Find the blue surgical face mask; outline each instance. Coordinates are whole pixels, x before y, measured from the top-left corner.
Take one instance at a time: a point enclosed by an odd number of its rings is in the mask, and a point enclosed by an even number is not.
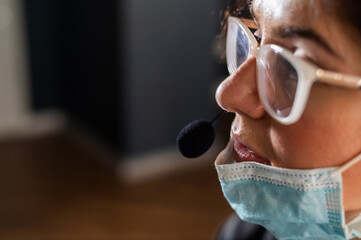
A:
[[[306,170],[298,170],[278,168],[257,163],[258,162],[245,162],[237,163],[233,161],[231,155],[227,149],[218,156],[215,164],[224,195],[231,206],[242,220],[261,225],[271,232],[278,239],[349,239],[355,237],[361,237],[360,230],[361,217],[351,226],[346,225],[342,200],[342,184],[341,169],[337,168],[329,168]],[[352,161],[353,163],[359,160]]]

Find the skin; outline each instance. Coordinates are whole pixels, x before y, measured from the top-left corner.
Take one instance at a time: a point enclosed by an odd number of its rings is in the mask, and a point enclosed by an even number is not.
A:
[[[308,169],[340,166],[348,161],[361,152],[361,91],[343,88],[320,83],[315,83],[312,88],[305,111],[299,121],[291,125],[282,125],[270,117],[264,109],[258,96],[256,80],[256,59],[251,57],[242,64],[235,73],[223,81],[217,89],[216,98],[219,105],[224,109],[235,114],[235,118],[231,128],[233,136],[240,139],[248,147],[261,156],[269,160],[273,166],[294,169]],[[309,0],[253,0],[252,7],[259,28],[255,34],[262,39],[260,44],[276,44],[293,52],[295,56],[299,57],[327,70],[361,76],[361,46],[356,45],[357,39],[348,37],[357,35],[349,25],[343,23],[330,13],[325,13],[326,7]],[[343,203],[345,210],[346,220],[349,221],[361,212],[361,162],[342,173],[343,183]],[[302,36],[283,36],[279,33],[285,29],[294,27],[306,29],[310,29],[322,38],[325,44],[314,39]]]

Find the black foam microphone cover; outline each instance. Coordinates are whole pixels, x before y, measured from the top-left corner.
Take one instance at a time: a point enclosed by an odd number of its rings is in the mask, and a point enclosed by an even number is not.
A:
[[[195,120],[184,127],[180,132],[177,137],[177,143],[179,151],[187,158],[195,158],[200,156],[206,152],[210,148],[214,141],[215,137],[215,131],[212,125],[212,123],[206,120]]]

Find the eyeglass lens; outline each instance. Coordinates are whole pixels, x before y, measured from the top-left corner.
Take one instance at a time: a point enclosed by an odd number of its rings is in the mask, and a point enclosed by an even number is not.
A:
[[[238,28],[237,35],[236,48],[237,46],[237,67],[239,67],[242,63],[246,61],[249,53],[249,45],[247,36],[242,29]]]
[[[227,61],[228,69],[230,70],[230,74],[231,74],[247,59],[249,52],[249,44],[247,35],[245,33],[236,22],[229,22],[229,24],[227,32],[227,48],[228,50],[229,47],[230,51],[227,50]]]
[[[276,49],[268,48],[261,51],[257,64],[259,88],[260,94],[264,94],[261,98],[265,100],[274,113],[280,117],[284,118],[289,116],[293,106],[298,82],[298,74],[296,70],[287,59],[282,56]]]
[[[258,74],[258,85],[261,99],[264,105],[267,105],[269,109],[282,119],[288,117],[292,109],[296,93],[298,78],[298,74],[296,70],[289,61],[285,58],[276,50],[271,48],[263,49],[261,48],[258,58],[257,64]],[[230,47],[234,52],[231,51],[230,56],[227,56],[227,63],[230,69],[236,70],[241,64],[247,60],[249,53],[249,42],[247,34],[244,31],[237,23],[230,22],[228,27],[227,40],[227,48]]]

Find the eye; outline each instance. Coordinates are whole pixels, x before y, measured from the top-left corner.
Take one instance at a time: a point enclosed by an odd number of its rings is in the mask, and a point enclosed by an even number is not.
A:
[[[262,39],[259,37],[255,35],[254,34],[256,41],[257,39],[258,44],[261,44]]]
[[[257,40],[258,44],[261,44],[262,38],[260,29],[254,29],[254,31],[252,31],[256,40]]]

